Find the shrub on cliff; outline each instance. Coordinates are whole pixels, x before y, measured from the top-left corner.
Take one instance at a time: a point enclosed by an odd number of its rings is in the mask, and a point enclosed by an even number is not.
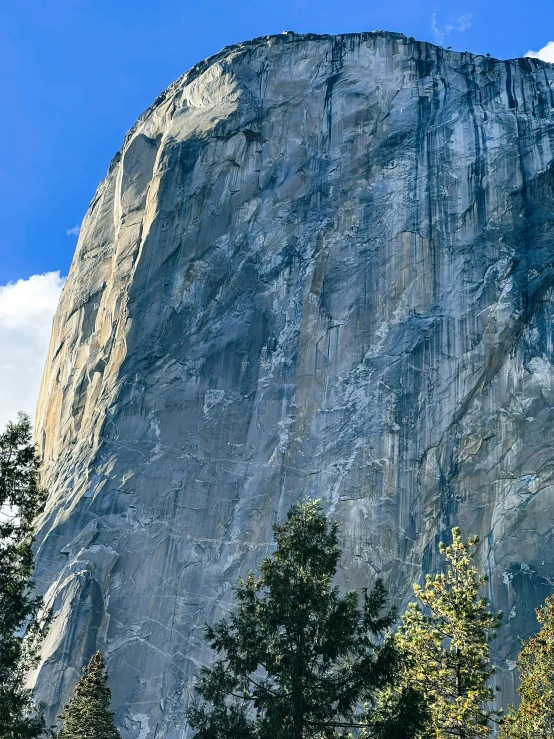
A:
[[[33,545],[33,520],[42,509],[45,497],[38,480],[39,461],[32,441],[30,418],[20,413],[17,423],[9,423],[0,437],[0,736],[4,739],[34,739],[43,734],[44,724],[41,710],[35,711],[32,692],[25,687],[27,675],[38,660],[40,644],[44,635],[44,628],[39,616],[42,600],[32,594]]]
[[[328,520],[318,502],[309,501],[292,507],[283,525],[275,526],[276,551],[262,562],[259,576],[250,573],[245,580],[240,580],[236,592],[237,605],[230,617],[207,629],[207,638],[219,656],[213,665],[202,669],[198,690],[201,700],[189,710],[188,717],[197,739],[300,739],[345,736],[354,729],[371,726],[371,734],[398,739],[412,736],[420,716],[413,695],[402,694],[388,705],[381,705],[374,723],[371,707],[377,691],[393,684],[399,669],[397,652],[392,639],[381,639],[396,619],[394,612],[384,613],[386,594],[381,582],[359,602],[359,596],[351,590],[342,598],[332,581],[337,569],[340,553],[337,543],[338,525]],[[395,734],[386,732],[391,711],[404,717]]]
[[[101,653],[97,651],[92,657],[87,667],[84,668],[82,676],[74,689],[73,696],[58,717],[62,722],[62,727],[57,735],[57,739],[120,739],[120,735],[113,723],[114,714],[110,709],[111,693],[106,684],[108,677]]]

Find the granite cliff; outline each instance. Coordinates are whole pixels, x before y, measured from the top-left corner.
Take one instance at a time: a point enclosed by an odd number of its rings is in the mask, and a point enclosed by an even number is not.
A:
[[[56,615],[36,684],[53,717],[96,647],[106,655],[119,727],[125,739],[184,738],[184,710],[192,678],[209,653],[202,642],[203,624],[225,613],[235,580],[269,551],[272,525],[299,496],[319,496],[342,525],[341,587],[362,587],[381,574],[397,603],[409,596],[411,582],[435,566],[438,542],[452,524],[481,537],[480,562],[490,576],[490,598],[506,619],[494,652],[506,701],[512,698],[518,640],[536,628],[532,609],[553,591],[554,466],[554,66],[530,58],[505,61],[446,50],[393,33],[377,32],[339,36],[279,35],[237,44],[191,69],[164,92],[130,131],[86,213],[71,271],[58,308],[39,402],[36,432],[50,496],[38,532],[37,579]]]

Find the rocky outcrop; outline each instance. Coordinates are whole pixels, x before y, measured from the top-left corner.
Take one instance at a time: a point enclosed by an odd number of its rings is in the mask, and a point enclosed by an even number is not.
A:
[[[253,566],[271,548],[271,526],[302,495],[319,496],[340,523],[344,552],[340,585],[359,588],[382,574],[396,602],[409,596],[410,583],[435,566],[438,542],[453,524],[481,536],[480,558],[490,577],[490,598],[506,619],[494,652],[507,701],[512,695],[518,639],[536,628],[532,609],[553,591],[554,309],[554,67],[534,59],[503,61],[449,51],[396,34],[379,32],[332,37],[286,34],[232,46],[189,71],[156,100],[129,133],[89,207],[55,321],[38,411],[37,432],[50,497],[38,534],[37,578],[56,614],[37,684],[53,715],[97,646],[106,656],[119,726],[125,739],[185,737],[184,709],[193,675],[210,654],[202,642],[203,624],[225,614],[237,576]]]

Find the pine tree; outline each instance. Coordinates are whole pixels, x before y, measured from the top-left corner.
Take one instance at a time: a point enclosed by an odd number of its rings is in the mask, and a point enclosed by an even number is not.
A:
[[[356,592],[348,592],[343,598],[332,584],[340,556],[337,540],[338,525],[326,518],[318,501],[309,501],[291,508],[284,524],[275,526],[276,550],[261,563],[259,576],[250,573],[245,580],[240,580],[236,592],[237,605],[230,618],[207,630],[207,637],[219,657],[212,666],[202,669],[198,690],[201,700],[189,710],[188,717],[197,739],[327,739],[348,734],[354,726],[370,723],[369,714],[363,715],[363,701],[372,703],[375,691],[393,683],[398,666],[396,649],[391,639],[379,639],[394,622],[394,612],[382,614],[387,596],[380,580],[371,593],[365,592],[361,606]],[[407,717],[405,733],[396,737],[403,739],[411,736],[412,722]]]
[[[402,680],[401,671],[399,667],[399,676],[384,688],[376,691],[371,704],[363,717],[363,724],[360,735],[361,739],[417,739],[423,736],[427,739],[427,735],[421,733],[430,725],[430,713],[425,698],[422,693]],[[396,649],[398,663],[401,664],[401,652]],[[390,634],[388,638],[394,639],[394,635]]]
[[[97,651],[92,657],[87,667],[85,667],[81,678],[75,687],[73,696],[58,717],[64,723],[57,735],[57,739],[120,739],[120,735],[113,723],[114,712],[110,710],[111,693],[106,684],[108,677],[101,653]]]
[[[462,540],[459,529],[455,528],[452,532],[453,541],[450,546],[440,545],[440,551],[446,562],[446,571],[433,576],[427,576],[424,588],[414,585],[414,592],[420,603],[410,603],[396,637],[399,647],[405,654],[405,677],[407,684],[423,695],[429,708],[429,725],[423,736],[439,739],[458,736],[462,739],[476,739],[489,736],[498,715],[491,707],[494,695],[489,683],[493,670],[489,656],[489,644],[500,624],[500,614],[494,616],[488,609],[488,600],[479,596],[480,588],[487,582],[472,562],[478,541],[476,537],[470,538],[466,545]]]
[[[542,627],[538,634],[526,641],[519,656],[517,664],[522,682],[518,690],[521,702],[517,712],[512,706],[504,723],[501,736],[505,739],[552,739],[554,735],[554,595],[546,600],[542,608],[537,609],[537,618]]]
[[[32,595],[33,545],[33,520],[43,508],[45,496],[39,485],[39,461],[32,441],[30,419],[24,414],[20,414],[17,422],[8,424],[4,433],[0,434],[0,736],[4,739],[34,739],[43,734],[44,724],[41,709],[35,710],[31,691],[25,687],[28,674],[38,661],[40,645],[45,632],[39,615],[42,599]]]

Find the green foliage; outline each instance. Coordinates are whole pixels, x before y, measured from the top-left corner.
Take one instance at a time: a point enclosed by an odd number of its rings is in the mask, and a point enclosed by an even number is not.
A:
[[[17,423],[9,423],[4,433],[0,434],[0,735],[4,739],[33,739],[43,733],[44,722],[40,710],[35,713],[31,691],[24,687],[28,673],[37,662],[44,631],[38,615],[42,604],[41,598],[32,596],[33,583],[31,578],[33,569],[33,521],[42,509],[45,496],[39,485],[39,461],[32,441],[30,418],[20,413]]]
[[[276,551],[262,562],[258,578],[252,572],[236,589],[237,607],[230,617],[207,629],[207,637],[219,657],[212,666],[202,670],[198,692],[202,700],[190,709],[188,717],[198,739],[328,739],[349,734],[354,727],[371,723],[371,735],[380,735],[381,725],[371,721],[372,711],[363,712],[363,701],[372,706],[377,691],[393,684],[398,665],[396,649],[392,640],[380,638],[393,623],[395,613],[382,614],[387,596],[380,580],[371,593],[365,592],[361,606],[356,592],[348,592],[343,598],[332,584],[340,554],[337,544],[337,525],[326,518],[318,502],[309,501],[291,508],[284,524],[275,527]],[[383,735],[386,739],[404,739],[412,734]],[[384,706],[379,719],[387,713]]]
[[[446,562],[446,572],[427,577],[424,587],[414,586],[415,594],[423,608],[417,603],[409,604],[396,638],[400,649],[405,653],[405,683],[423,695],[429,707],[429,724],[422,736],[435,738],[460,737],[464,739],[476,739],[489,736],[497,716],[490,706],[494,696],[488,682],[493,671],[489,657],[489,644],[500,624],[500,613],[495,617],[488,609],[488,600],[479,597],[479,590],[486,582],[473,563],[474,552],[478,541],[476,537],[470,539],[466,545],[462,540],[459,529],[452,529],[453,542],[450,546],[440,545],[440,551]]]
[[[525,643],[519,656],[517,665],[520,673],[521,683],[518,691],[522,702],[516,712],[512,706],[504,723],[501,735],[503,739],[552,739],[554,735],[554,595],[545,601],[544,606],[537,610],[537,618],[542,627],[539,632]]]
[[[75,687],[73,696],[58,717],[63,723],[62,729],[57,733],[57,739],[120,739],[119,733],[115,727],[113,721],[114,713],[110,710],[111,694],[106,684],[108,677],[100,651],[96,652],[92,657],[87,667],[85,667],[81,678]]]
[[[422,731],[429,725],[430,716],[427,704],[422,693],[408,685],[400,679],[402,674],[401,661],[401,653],[396,648],[398,676],[390,684],[376,692],[372,702],[364,717],[365,724],[360,735],[361,739],[413,739],[420,736]],[[389,639],[394,640],[394,635],[389,635]]]

